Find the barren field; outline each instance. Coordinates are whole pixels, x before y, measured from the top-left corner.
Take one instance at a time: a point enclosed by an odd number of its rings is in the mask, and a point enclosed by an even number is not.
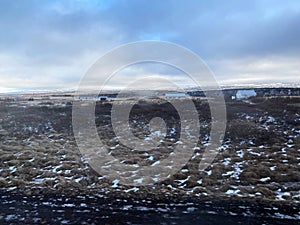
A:
[[[300,220],[299,208],[300,200],[300,97],[281,97],[272,98],[260,98],[256,97],[243,101],[232,100],[227,102],[227,129],[223,143],[215,160],[205,171],[199,172],[198,166],[205,148],[209,143],[209,137],[211,122],[209,106],[205,99],[196,98],[192,99],[199,113],[200,131],[198,143],[188,163],[176,173],[165,180],[150,186],[124,186],[117,180],[109,180],[94,171],[82,156],[76,145],[72,128],[72,103],[66,100],[14,101],[0,101],[0,190],[12,200],[15,195],[17,199],[32,198],[36,196],[55,196],[57,202],[57,195],[75,199],[79,197],[107,199],[111,202],[117,199],[125,204],[114,206],[124,213],[134,209],[141,214],[142,208],[134,208],[140,204],[146,212],[153,211],[153,203],[165,203],[160,208],[161,213],[166,213],[171,203],[184,204],[187,213],[199,212],[199,204],[204,202],[208,205],[215,201],[217,206],[212,211],[219,215],[218,210],[231,204],[231,208],[225,210],[228,216],[243,216],[247,218],[258,216],[268,225],[268,218],[276,218],[278,223],[286,221],[291,224]],[[133,134],[142,139],[149,138],[149,121],[155,117],[162,117],[167,125],[166,135],[160,140],[160,145],[152,151],[136,152],[123,146],[118,140],[111,125],[111,103],[97,103],[95,111],[96,121],[99,136],[110,148],[106,151],[124,163],[140,166],[154,165],[169,155],[174,147],[180,145],[179,137],[180,119],[174,108],[163,99],[141,101],[133,107],[129,119]],[[21,216],[13,215],[8,211],[0,214],[0,220],[12,223],[20,220]],[[77,199],[74,203],[64,203],[66,208],[73,206],[83,210],[85,202]],[[50,221],[48,217],[36,216],[37,222]],[[23,221],[33,221],[23,216]],[[2,207],[8,207],[2,199]],[[72,219],[64,221],[72,224]],[[53,222],[61,223],[64,219]],[[217,204],[224,202],[222,207]],[[271,220],[270,224],[277,224]],[[130,104],[125,101],[121,104]]]

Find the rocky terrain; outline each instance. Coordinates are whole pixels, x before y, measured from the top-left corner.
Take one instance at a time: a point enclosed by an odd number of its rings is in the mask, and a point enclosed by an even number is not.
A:
[[[227,128],[223,144],[219,149],[219,153],[213,162],[205,171],[199,172],[198,166],[205,148],[209,143],[209,135],[211,123],[209,106],[205,99],[196,97],[192,98],[199,113],[199,120],[201,127],[198,143],[190,160],[182,169],[167,179],[150,186],[127,186],[122,184],[117,180],[109,180],[94,171],[82,156],[76,145],[72,128],[72,102],[59,99],[6,101],[4,98],[0,103],[0,187],[2,191],[14,194],[20,194],[28,196],[34,196],[62,194],[69,197],[82,195],[91,196],[104,196],[108,198],[133,199],[137,201],[180,201],[197,202],[215,200],[227,202],[241,201],[245,204],[254,202],[268,206],[272,211],[271,217],[294,220],[300,220],[299,208],[300,196],[300,96],[295,96],[255,97],[245,100],[227,100]],[[168,126],[167,133],[156,150],[149,152],[141,152],[137,153],[121,145],[117,140],[111,125],[111,102],[97,103],[95,111],[98,134],[110,148],[107,153],[121,159],[125,163],[141,165],[153,165],[172,152],[172,148],[179,143],[178,129],[180,129],[180,118],[172,106],[162,99],[154,99],[140,102],[133,107],[129,118],[132,129],[138,138],[149,138],[148,122],[154,117],[162,117]],[[280,211],[285,208],[289,210]]]

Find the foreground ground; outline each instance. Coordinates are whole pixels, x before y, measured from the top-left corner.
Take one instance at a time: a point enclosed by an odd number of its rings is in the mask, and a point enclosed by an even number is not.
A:
[[[100,197],[136,201],[128,210],[133,209],[138,202],[150,201],[149,205],[140,206],[150,209],[155,202],[179,202],[183,201],[198,204],[206,202],[222,202],[227,204],[238,201],[241,207],[245,207],[248,203],[263,206],[258,214],[295,221],[300,219],[299,209],[300,197],[300,99],[296,97],[278,97],[274,98],[255,98],[245,101],[233,101],[227,102],[227,128],[225,138],[217,156],[211,166],[199,173],[198,166],[204,149],[209,143],[209,135],[211,119],[207,102],[203,99],[193,99],[198,110],[201,129],[198,145],[194,149],[194,153],[186,166],[166,180],[150,186],[129,186],[123,185],[117,180],[110,180],[103,177],[94,171],[81,155],[76,145],[73,135],[71,119],[72,109],[71,101],[55,100],[0,102],[0,187],[8,199],[12,198],[8,193],[23,196],[30,196],[50,196],[61,195],[70,197],[81,196]],[[111,126],[110,115],[111,103],[98,104],[95,110],[99,136],[109,145],[108,153],[121,159],[126,163],[142,165],[153,165],[172,151],[172,147],[180,143],[177,131],[180,123],[178,116],[172,107],[162,100],[142,101],[133,108],[130,118],[130,122],[137,137],[146,138],[150,136],[145,130],[151,118],[155,116],[164,117],[170,127],[166,137],[161,139],[161,144],[156,151],[139,153],[123,147],[117,141]],[[233,213],[228,210],[228,214],[247,214],[248,209],[244,208],[243,212],[235,209]],[[7,212],[0,218],[7,219]],[[169,210],[161,206],[161,210]],[[199,210],[199,204],[194,210]],[[250,211],[254,211],[255,205]]]

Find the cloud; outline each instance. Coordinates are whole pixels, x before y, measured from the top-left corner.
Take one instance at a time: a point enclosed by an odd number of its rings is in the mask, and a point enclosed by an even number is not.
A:
[[[300,84],[300,68],[299,63],[300,57],[291,57],[273,56],[271,57],[259,57],[261,58],[253,57],[243,58],[218,61],[218,65],[214,69],[215,75],[218,79],[220,84],[224,85],[241,84],[252,84],[285,83],[289,83]]]
[[[221,83],[243,82],[239,77],[244,77],[244,81],[265,77],[259,82],[273,82],[281,80],[284,73],[286,80],[293,81],[299,77],[299,67],[296,62],[300,57],[300,24],[300,2],[289,0],[285,1],[275,0],[236,1],[230,0],[225,2],[220,0],[205,1],[141,0],[76,1],[70,0],[61,1],[13,0],[2,0],[0,10],[0,76],[2,88],[43,87],[74,87],[90,66],[102,55],[114,47],[129,42],[147,39],[170,41],[185,46],[201,56],[216,73]],[[269,67],[261,67],[259,63],[269,61]],[[166,75],[162,70],[154,74]],[[255,64],[249,69],[251,62]],[[22,80],[27,82],[18,82]]]

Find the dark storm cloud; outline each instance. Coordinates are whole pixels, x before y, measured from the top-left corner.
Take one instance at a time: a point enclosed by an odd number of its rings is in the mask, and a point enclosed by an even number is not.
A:
[[[116,5],[110,15],[113,22],[118,27],[131,39],[137,39],[145,36],[170,40],[196,50],[210,56],[217,55],[228,56],[241,54],[242,55],[294,53],[298,53],[300,49],[300,28],[300,7],[300,2],[296,1],[211,1],[161,1],[164,3],[156,4],[160,1],[130,1],[131,5],[125,2]]]
[[[96,26],[97,20],[93,19],[94,15],[90,15],[88,10],[82,10],[71,4],[67,7],[51,1],[47,2],[33,1],[5,1],[2,5],[2,10],[0,23],[1,30],[0,45],[2,50],[15,51],[19,54],[27,56],[30,59],[45,57],[45,60],[52,58],[52,60],[68,55],[79,53],[97,44],[97,36],[101,34],[102,36],[106,35],[105,26],[102,29]]]
[[[95,1],[42,1],[22,1],[2,1],[1,14],[1,46],[18,49],[27,46],[32,53],[52,51],[59,54],[70,53],[84,48],[93,48],[97,41],[101,39],[100,35],[107,35],[106,39],[117,39],[119,35],[123,38],[118,42],[134,41],[146,37],[174,41],[195,50],[213,54],[245,54],[266,53],[297,52],[300,47],[299,29],[300,25],[300,3],[296,1],[226,1],[226,4],[222,1],[143,1],[116,1],[106,7],[102,6]],[[116,32],[110,34],[110,29]]]

